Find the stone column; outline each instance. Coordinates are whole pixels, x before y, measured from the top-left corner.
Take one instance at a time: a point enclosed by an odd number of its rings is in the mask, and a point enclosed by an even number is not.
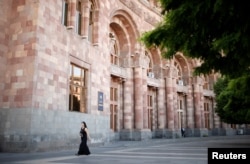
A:
[[[68,11],[70,11],[69,16],[69,24],[68,28],[73,29],[75,27],[76,21],[76,0],[70,0],[69,2],[69,6],[70,10]]]
[[[140,68],[134,68],[134,88],[135,100],[134,98],[135,104],[135,129],[143,129],[143,99],[144,95],[143,94],[143,90],[142,85],[143,87],[142,72],[142,68],[138,67]]]
[[[152,128],[148,126],[149,122],[149,117],[148,119],[149,114],[148,107],[148,99],[147,101],[148,91],[147,82],[146,77],[147,79],[147,74],[146,69],[142,69],[142,84],[141,88],[142,86],[143,107],[143,129],[150,129]],[[153,118],[153,115],[150,116]],[[153,121],[152,119],[152,123],[153,125]],[[151,114],[153,114],[152,112]]]
[[[203,86],[199,85],[200,91],[200,99],[199,103],[200,109],[199,107],[200,111],[200,128],[205,128],[205,123],[204,108],[204,99],[203,90]]]
[[[134,61],[133,66],[134,66],[133,70],[134,76],[133,75],[134,81],[134,113],[135,123],[133,137],[136,140],[140,140],[148,138],[152,138],[152,134],[151,131],[147,128],[148,122],[147,101],[147,83],[146,78],[147,80],[146,67],[147,59],[145,55],[144,56],[145,51],[141,49],[141,53],[136,53],[136,54],[133,61]]]
[[[131,96],[131,93],[133,93],[132,89],[133,87],[133,83],[132,79],[127,79],[123,84],[124,90],[123,94],[124,98],[124,107],[123,111],[124,109],[123,115],[124,113],[124,129],[128,130],[132,130],[133,128],[133,96]]]
[[[173,107],[171,108],[173,108],[174,124],[174,128],[175,130],[178,129],[179,119],[178,120],[179,115],[178,102],[179,104],[177,90],[176,78],[172,78],[172,87],[173,101],[172,99],[173,103]]]
[[[85,0],[83,2],[82,12],[82,16],[81,20],[82,24],[81,29],[81,35],[83,38],[87,38],[88,34],[89,18],[90,6],[88,5],[90,5],[89,1]]]
[[[194,97],[193,86],[192,84],[188,86],[188,94],[186,95],[187,101],[187,107],[186,111],[187,115],[187,122],[186,126],[188,126],[185,128],[189,128],[193,129],[195,127],[194,118]],[[191,83],[191,79],[190,81],[189,85]]]
[[[166,115],[165,108],[166,110],[165,101],[165,89],[164,85],[165,81],[164,79],[160,79],[161,82],[159,83],[161,84],[159,88],[156,89],[156,95],[157,101],[156,99],[157,107],[157,114],[156,131],[156,136],[157,138],[161,138],[164,137],[165,129],[164,130],[166,123]]]
[[[199,85],[198,84],[194,84],[194,106],[195,112],[194,110],[195,116],[194,120],[195,126],[195,128],[201,128],[201,114],[200,105],[201,107],[200,103],[201,95],[199,88]]]
[[[174,102],[173,85],[173,79],[169,77],[167,77],[166,80],[166,98],[167,114],[167,128],[171,130],[175,129],[174,128]]]
[[[165,112],[165,102],[164,104],[165,100],[164,101],[165,93],[165,88],[161,87],[157,88],[157,99],[158,115],[158,119],[157,128],[160,129],[164,129],[165,127],[166,120],[165,117],[166,113]],[[161,84],[165,83],[164,82],[162,78],[161,80]]]
[[[215,113],[214,105],[214,101],[212,96],[210,99],[209,107],[210,111],[210,121],[211,119],[210,124],[210,126],[213,130],[215,127],[214,111]]]
[[[195,122],[194,127],[194,136],[199,137],[202,135],[201,129],[202,127],[201,121],[203,120],[201,119],[203,112],[201,110],[202,106],[201,101],[201,96],[203,96],[201,92],[200,91],[200,85],[198,84],[193,84],[193,94],[194,98],[193,96],[194,102],[193,100],[194,106],[194,124]]]

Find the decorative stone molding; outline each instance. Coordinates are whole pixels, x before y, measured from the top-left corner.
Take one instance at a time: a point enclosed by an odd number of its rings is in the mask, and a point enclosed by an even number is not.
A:
[[[139,16],[141,17],[142,15],[142,11],[141,13],[142,9],[138,7],[138,6],[134,1],[128,0],[120,0],[121,2],[135,13]]]
[[[130,57],[122,57],[124,58],[120,58],[120,66],[125,68],[132,67],[132,62],[133,62]]]
[[[186,86],[181,85],[177,85],[176,88],[177,92],[185,94],[189,93],[188,92],[188,87]]]
[[[209,97],[214,97],[215,96],[213,91],[211,90],[203,90],[203,95]]]
[[[132,58],[133,62],[133,67],[138,67],[147,68],[148,67],[149,59],[148,61],[147,56],[143,55],[138,55],[140,54],[137,55]]]
[[[114,75],[125,78],[127,77],[126,73],[126,69],[125,71],[124,68],[114,65],[111,65],[111,74]]]
[[[119,0],[132,11],[140,17],[142,17],[144,15],[144,19],[145,21],[154,26],[158,23],[158,20],[154,17],[148,13],[144,12],[144,14],[142,13],[143,10],[142,7],[138,7],[138,3],[137,5],[134,1],[130,0]],[[147,7],[149,10],[153,10],[151,8]]]
[[[163,74],[163,70],[159,65],[156,65],[153,67],[153,71],[155,78],[163,78],[164,77]]]
[[[160,86],[160,82],[159,79],[151,78],[148,77],[147,80],[147,84],[148,86],[159,87]]]
[[[113,46],[114,47],[116,41],[114,33],[110,32],[109,35],[109,48],[111,53],[115,53],[114,52]]]
[[[144,20],[154,26],[156,26],[158,22],[155,18],[156,17],[151,16],[150,14],[145,12],[144,15]]]

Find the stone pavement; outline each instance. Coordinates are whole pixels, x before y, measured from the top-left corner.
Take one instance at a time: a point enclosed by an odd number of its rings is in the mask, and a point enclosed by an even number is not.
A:
[[[117,141],[108,143],[101,146],[90,146],[91,155],[87,156],[76,156],[74,155],[77,150],[77,148],[74,150],[66,150],[46,152],[32,153],[0,153],[0,164],[5,164],[73,164],[83,163],[90,164],[151,164],[155,163],[160,164],[207,164],[207,152],[208,148],[249,148],[250,151],[250,135],[238,135],[236,136],[228,136],[206,137],[193,137],[170,139],[153,139],[142,141]]]

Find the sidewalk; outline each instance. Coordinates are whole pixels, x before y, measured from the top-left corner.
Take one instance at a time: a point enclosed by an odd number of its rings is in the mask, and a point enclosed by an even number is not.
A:
[[[104,143],[103,147],[134,147],[143,145],[147,144],[148,145],[166,143],[186,142],[201,140],[208,140],[225,139],[236,139],[240,138],[245,139],[249,139],[249,144],[250,142],[250,135],[236,135],[232,136],[218,136],[200,137],[188,137],[174,138],[168,139],[170,138],[157,138],[145,140],[137,141],[112,141],[108,143]],[[89,146],[92,147],[96,147],[94,146]]]
[[[201,163],[206,161],[206,153],[208,147],[223,147],[227,148],[234,147],[245,147],[250,148],[250,135],[238,135],[234,136],[224,136],[202,137],[172,138],[174,139],[153,139],[138,141],[115,141],[107,143],[100,145],[89,145],[91,153],[91,156],[76,156],[74,155],[78,148],[73,149],[43,152],[21,153],[0,153],[0,164],[42,164],[65,163],[72,163],[70,164],[80,163],[111,164],[110,163],[122,164],[130,162],[130,164],[134,163],[139,164],[144,164],[149,162],[149,160],[153,161],[157,160],[159,164],[162,163],[166,164],[166,159],[169,163],[173,162],[177,164],[177,161],[182,164],[184,159],[189,158],[189,161],[185,161],[184,164]],[[197,162],[200,157],[201,161]]]

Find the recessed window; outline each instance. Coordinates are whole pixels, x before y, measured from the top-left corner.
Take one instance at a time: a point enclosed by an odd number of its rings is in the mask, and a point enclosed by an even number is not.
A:
[[[111,48],[111,53],[110,51],[111,54],[110,55],[111,63],[114,65],[119,65],[119,61],[118,50],[116,42],[115,41]]]
[[[70,84],[69,88],[70,92],[69,97],[69,111],[75,111],[80,112],[87,113],[86,107],[87,101],[86,103],[87,97],[87,82],[86,84],[87,78],[87,70],[83,68],[79,67],[75,65],[71,64],[70,73]]]
[[[62,0],[62,24],[65,26],[69,25],[67,24],[68,18],[68,5],[69,7],[68,2],[67,0]]]
[[[204,114],[205,124],[205,128],[211,129],[210,128],[210,115],[209,104],[210,103],[206,102],[204,104]]]
[[[176,78],[176,84],[182,86],[184,85],[183,76],[182,69],[181,65],[177,62],[175,60],[174,65],[175,67],[177,72],[176,73],[177,77]]]
[[[81,1],[78,0],[77,2],[76,9],[76,30],[77,34],[81,35],[81,26],[82,12],[82,8],[81,10],[82,6]]]
[[[93,3],[94,2],[90,1],[91,5],[90,3],[89,17],[89,21],[88,32],[88,40],[91,42],[93,42],[93,35],[94,21],[94,15],[93,17],[94,13],[94,8]]]
[[[147,95],[147,102],[148,116],[148,128],[152,130],[153,128],[153,123],[152,125],[153,119],[153,95]]]
[[[117,129],[117,116],[118,112],[117,114],[118,110],[118,88],[112,87],[110,89],[110,129],[113,129],[111,130],[116,131]]]

